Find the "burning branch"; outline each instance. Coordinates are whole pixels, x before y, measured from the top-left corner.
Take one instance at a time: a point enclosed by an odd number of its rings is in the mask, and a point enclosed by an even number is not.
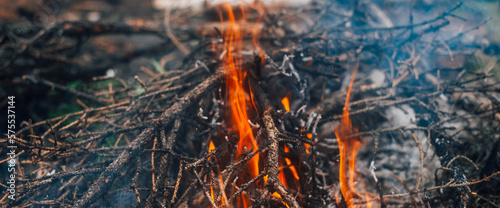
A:
[[[280,170],[278,162],[279,160],[278,149],[279,151],[279,132],[275,125],[273,118],[274,111],[276,112],[270,103],[263,90],[257,84],[253,84],[257,99],[260,105],[261,119],[267,134],[267,142],[269,146],[267,165],[267,171],[268,179],[267,183],[275,190],[278,192],[278,193],[290,207],[300,207],[295,199],[286,189],[279,179],[278,180]]]

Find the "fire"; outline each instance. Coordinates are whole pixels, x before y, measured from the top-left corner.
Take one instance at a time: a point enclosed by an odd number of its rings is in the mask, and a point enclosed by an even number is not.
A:
[[[310,150],[309,150],[311,146],[312,145],[310,145],[306,143],[304,143],[305,150],[307,154],[310,154]],[[308,139],[312,139],[313,135],[311,133],[307,133],[306,136]]]
[[[286,112],[289,112],[290,110],[290,101],[288,97],[290,94],[286,96],[281,100],[281,102]],[[305,150],[307,154],[310,154],[310,150],[311,145],[304,143]],[[311,133],[307,133],[306,136],[308,139],[312,139],[312,135],[313,136]],[[295,169],[295,167],[291,167],[291,169]],[[298,176],[296,178],[298,181]],[[286,149],[286,146],[285,147]]]
[[[219,188],[222,195],[221,203],[224,204],[227,199],[225,192],[222,187],[223,187],[222,182],[223,181],[222,176],[220,172],[220,170],[217,166],[217,170],[219,181]],[[214,187],[212,186],[210,186],[210,193],[211,199],[215,202],[216,202],[216,198],[214,196]],[[211,152],[211,151],[216,149],[214,144],[212,140],[210,140],[208,153],[209,152]],[[217,159],[215,155],[214,155],[209,158],[211,160],[217,161]],[[209,182],[211,185],[212,181],[211,178],[209,178]],[[213,170],[211,170],[211,173],[214,174]],[[202,170],[203,172],[203,167]]]
[[[258,147],[251,128],[247,111],[247,104],[249,100],[244,88],[244,81],[247,75],[241,70],[242,62],[241,52],[242,48],[242,37],[240,25],[236,23],[232,9],[230,5],[227,3],[223,5],[228,13],[229,22],[229,26],[225,34],[224,48],[226,51],[226,55],[224,58],[224,65],[226,72],[226,86],[229,104],[231,109],[232,121],[237,127],[240,139],[238,143],[238,148],[236,154],[238,156],[252,149],[256,151]],[[255,177],[259,174],[258,159],[258,154],[248,162],[247,170],[251,172],[250,177]],[[236,53],[233,53],[233,48],[236,48]],[[248,94],[252,94],[252,90],[249,90]]]
[[[214,146],[213,141],[210,141],[209,145],[209,149],[208,152],[210,152],[215,149],[215,144]]]
[[[285,157],[284,160],[286,164],[286,166],[281,166],[280,164],[280,172],[278,176],[278,180],[287,188],[289,188],[289,181],[286,176],[284,170],[287,168],[291,171],[295,181],[292,179],[292,183],[293,182],[298,182],[300,178],[294,165],[292,165],[292,161],[288,158]],[[281,195],[276,192],[275,191],[272,195],[277,198],[280,199],[282,199]],[[285,143],[284,147],[284,151],[285,153],[289,153],[290,152],[289,148],[288,148]],[[286,207],[290,207],[284,201],[283,203]]]
[[[248,110],[256,109],[253,99],[253,94],[251,88],[246,81],[246,71],[242,69],[242,57],[241,52],[243,48],[243,30],[245,22],[236,22],[232,7],[229,3],[225,3],[219,11],[222,23],[227,23],[223,33],[224,39],[221,54],[223,66],[225,71],[226,91],[226,98],[230,119],[231,129],[239,136],[239,140],[237,144],[236,157],[239,157],[249,151],[258,151],[258,146],[251,128]],[[243,168],[243,172],[238,177],[237,185],[241,185],[258,176],[259,174],[259,155],[258,153],[247,162]],[[249,197],[242,193],[237,207],[248,207],[250,203]],[[256,29],[251,34],[257,35]],[[254,39],[254,44],[258,44],[257,39]],[[244,17],[243,7],[242,12]]]
[[[214,146],[213,141],[210,141],[209,145],[209,149],[208,152],[210,152],[215,149],[215,144]],[[214,194],[214,190],[212,186],[210,186],[211,193],[211,197],[213,201],[215,201]],[[215,156],[210,157],[215,159]]]
[[[359,180],[364,188],[364,185],[362,177],[357,178],[356,169],[356,160],[357,152],[362,143],[354,136],[358,131],[357,127],[353,127],[349,115],[349,101],[351,92],[358,66],[357,65],[352,76],[347,94],[340,126],[334,132],[338,139],[340,154],[339,181],[342,194],[348,207],[354,207],[354,198],[363,198],[354,188],[355,183]],[[365,199],[367,200],[366,207],[371,207],[365,189]]]
[[[243,20],[237,21],[230,3],[225,3],[220,7],[219,12],[223,26],[223,43],[221,48],[213,44],[212,49],[219,52],[225,72],[226,90],[226,98],[228,118],[230,118],[229,129],[239,137],[235,154],[236,158],[240,157],[249,151],[258,151],[258,145],[250,124],[250,116],[257,112],[253,94],[251,87],[247,81],[247,71],[242,68],[243,30],[248,24],[244,17],[245,15],[242,7],[241,10],[243,16]],[[239,186],[258,176],[261,170],[259,167],[259,160],[260,154],[258,153],[244,165],[236,183]],[[265,62],[265,53],[259,46],[259,42],[257,37],[259,33],[259,22],[263,15],[264,10],[257,5],[253,5],[253,9],[259,12],[259,16],[251,31],[253,43],[257,50],[262,62]],[[299,176],[295,167],[290,159],[286,158],[283,160],[286,165],[279,168],[282,169],[287,168],[291,171],[290,179],[299,180]],[[251,202],[246,193],[241,193],[241,197],[238,197],[237,207],[249,207]],[[289,98],[287,96],[281,101],[286,111],[290,111]],[[288,188],[287,179],[283,171],[281,171],[278,179]],[[214,191],[214,187],[210,186],[211,197],[214,202],[216,201]],[[223,195],[222,205],[226,201],[225,192],[220,184],[220,190]],[[209,152],[216,148],[211,140],[209,146]],[[271,195],[281,199],[281,197],[276,191]],[[255,188],[262,188],[263,184],[258,184],[256,181]],[[266,175],[263,179],[266,185],[268,176]],[[219,184],[222,180],[219,170]],[[289,149],[285,145],[285,151],[289,153]],[[288,206],[284,201],[284,206]]]
[[[284,158],[286,163],[287,167],[283,167],[280,169],[288,168],[292,173],[296,181],[297,179],[297,182],[300,178],[299,177],[296,169],[289,158]],[[288,96],[285,96],[281,101],[282,104],[286,112],[289,112],[290,110],[290,102]],[[286,179],[285,174],[282,170],[279,175],[279,181],[282,183],[288,188],[287,180]],[[284,151],[285,153],[289,153],[290,152],[289,148],[285,145],[284,146]]]
[[[295,168],[295,166],[291,165],[291,160],[287,158],[285,158],[285,161],[291,171],[293,175],[296,180],[299,180],[299,177]],[[289,153],[290,152],[289,148],[285,145],[284,147],[284,151],[285,153]]]
[[[242,64],[241,49],[242,51],[242,37],[240,25],[236,23],[232,9],[230,5],[227,2],[224,6],[228,14],[229,26],[225,32],[224,47],[226,51],[223,61],[226,72],[226,86],[229,105],[231,109],[232,123],[237,125],[240,140],[238,143],[238,148],[236,154],[238,156],[252,149],[256,151],[258,147],[251,128],[247,111],[247,103],[251,104],[247,95],[244,82],[246,75],[241,68]],[[255,177],[259,174],[258,159],[258,154],[249,161],[247,169],[251,172],[250,177]],[[248,92],[253,98],[251,89]],[[237,50],[233,53],[233,49]]]
[[[290,111],[289,101],[288,97],[284,97],[281,102],[284,107],[287,113],[288,112]]]

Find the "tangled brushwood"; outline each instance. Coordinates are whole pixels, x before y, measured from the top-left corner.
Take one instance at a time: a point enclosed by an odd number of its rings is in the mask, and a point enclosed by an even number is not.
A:
[[[383,1],[346,3],[331,1],[314,1],[299,8],[266,6],[258,3],[235,5],[209,5],[197,12],[186,9],[169,10],[164,23],[150,24],[65,21],[42,30],[29,42],[1,42],[2,78],[12,78],[12,84],[64,93],[77,103],[82,110],[47,119],[20,121],[16,132],[18,181],[16,200],[9,200],[7,191],[2,192],[1,207],[408,207],[441,207],[500,206],[500,87],[494,45],[475,31],[487,26],[489,19],[473,23],[467,22],[458,11],[470,2],[447,5],[407,6],[402,10],[409,22],[402,23],[379,5]],[[52,80],[54,63],[83,73],[93,67],[104,69],[140,57],[162,57],[160,63],[155,61],[152,68],[141,66],[132,80],[124,80],[118,76],[95,76],[92,81],[106,84],[104,89],[75,88]],[[92,55],[93,47],[112,47],[106,43],[95,41],[101,36],[120,35],[146,35],[157,38],[161,44],[123,54],[117,49],[109,49],[111,55],[104,62]],[[479,55],[488,63],[483,66],[473,61]],[[25,71],[26,63],[37,70]],[[2,156],[9,150],[1,146]],[[236,118],[238,110],[244,117]],[[232,96],[236,87],[241,91]],[[3,144],[9,139],[2,135]]]

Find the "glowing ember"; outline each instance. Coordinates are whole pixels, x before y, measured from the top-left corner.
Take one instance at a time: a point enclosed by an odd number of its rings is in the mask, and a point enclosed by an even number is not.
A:
[[[347,94],[344,108],[340,126],[335,131],[335,135],[337,136],[338,140],[340,155],[339,179],[341,191],[346,203],[348,207],[354,207],[354,198],[363,198],[359,193],[355,191],[354,184],[359,180],[364,188],[363,180],[361,176],[356,181],[356,160],[357,152],[361,144],[358,140],[354,135],[358,133],[358,129],[352,126],[349,115],[349,104],[350,96],[352,88],[356,74],[358,66],[356,66],[352,77],[350,83]],[[365,196],[367,207],[371,207],[367,196]],[[346,164],[348,165],[346,168]]]

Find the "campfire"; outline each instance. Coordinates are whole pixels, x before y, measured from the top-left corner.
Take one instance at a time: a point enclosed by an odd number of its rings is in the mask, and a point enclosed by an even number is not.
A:
[[[130,20],[118,23],[102,21],[61,21],[45,29],[27,43],[10,44],[2,49],[14,54],[5,58],[5,77],[16,80],[15,86],[34,89],[36,93],[19,90],[35,99],[37,94],[69,97],[77,110],[48,118],[28,117],[18,121],[14,139],[16,150],[15,194],[6,183],[1,206],[14,207],[277,207],[457,207],[499,206],[500,164],[499,148],[500,100],[498,69],[494,42],[479,29],[488,26],[489,19],[469,20],[461,10],[470,1],[446,6],[433,1],[413,1],[405,6],[397,6],[384,1],[312,1],[305,4],[265,4],[259,1],[231,3],[211,3],[207,1],[199,7],[175,8],[151,8],[151,19]],[[83,84],[75,84],[53,74],[48,63],[64,64],[78,73],[108,62],[98,59],[107,53],[110,62]],[[138,65],[129,74],[112,67],[132,59],[141,59],[150,58]],[[123,48],[112,43],[117,34],[130,39]],[[25,71],[22,61],[41,70]],[[485,66],[472,63],[474,57],[482,57]],[[149,46],[135,46],[133,40]],[[2,148],[6,155],[11,150]],[[22,50],[13,50],[20,44]]]

